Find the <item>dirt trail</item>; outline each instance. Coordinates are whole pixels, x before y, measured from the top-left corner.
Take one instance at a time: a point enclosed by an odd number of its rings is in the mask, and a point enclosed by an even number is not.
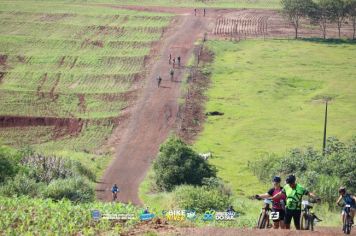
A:
[[[114,183],[118,184],[121,192],[118,195],[118,200],[124,202],[131,202],[135,204],[141,204],[138,194],[138,188],[158,151],[160,144],[164,141],[175,124],[178,107],[178,99],[180,95],[180,87],[184,72],[184,65],[191,55],[194,48],[194,44],[198,39],[203,37],[206,25],[202,17],[196,17],[189,15],[181,15],[173,20],[173,26],[166,31],[159,45],[159,56],[153,64],[145,80],[145,82],[136,104],[129,119],[127,127],[122,132],[121,139],[118,143],[115,157],[105,172],[96,189],[97,193],[97,198],[104,201],[110,201],[111,197],[110,188]],[[168,63],[169,53],[174,57],[180,56],[182,60],[182,69],[175,69],[174,80],[176,81],[171,82],[169,76],[170,65]],[[159,74],[163,79],[160,88],[157,88],[157,83],[156,78]]]

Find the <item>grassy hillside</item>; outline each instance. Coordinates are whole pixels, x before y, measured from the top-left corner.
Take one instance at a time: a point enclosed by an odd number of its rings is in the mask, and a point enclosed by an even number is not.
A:
[[[328,136],[336,136],[343,140],[356,134],[355,118],[356,114],[356,83],[355,79],[356,69],[356,45],[345,43],[331,43],[279,40],[257,41],[243,41],[238,43],[213,41],[208,44],[210,48],[215,54],[215,58],[212,68],[212,84],[207,93],[206,111],[217,111],[224,112],[223,116],[208,117],[203,130],[195,144],[195,148],[201,152],[213,151],[215,157],[210,160],[219,170],[218,175],[231,184],[236,194],[241,195],[251,195],[266,189],[252,173],[248,167],[249,161],[255,160],[265,153],[283,153],[290,148],[313,145],[321,148],[322,144],[324,113],[325,106],[321,98],[330,95],[333,99],[329,107]]]
[[[17,117],[55,118],[59,124],[64,119],[71,119],[77,127],[72,133],[52,123],[48,125],[32,126],[14,127],[0,128],[0,142],[16,147],[30,145],[36,150],[51,155],[70,156],[75,159],[79,159],[90,166],[96,171],[100,171],[107,161],[107,150],[100,150],[115,126],[115,119],[120,116],[121,110],[127,107],[129,99],[133,99],[135,95],[130,94],[131,85],[144,70],[144,60],[150,51],[151,44],[160,38],[164,27],[168,25],[171,19],[170,15],[113,9],[106,7],[69,4],[58,1],[12,1],[0,1],[0,116]]]

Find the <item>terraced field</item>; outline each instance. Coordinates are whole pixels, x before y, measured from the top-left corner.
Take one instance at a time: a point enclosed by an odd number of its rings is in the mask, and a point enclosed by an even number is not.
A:
[[[106,152],[100,149],[120,119],[123,110],[135,99],[137,91],[133,88],[145,72],[144,64],[150,52],[151,45],[160,38],[165,28],[171,20],[171,16],[167,14],[148,13],[94,6],[62,4],[49,1],[45,2],[35,1],[29,3],[0,1],[0,81],[0,142],[15,146],[30,145],[37,150],[47,153],[76,157],[83,159],[90,157],[94,160],[101,156],[106,156]]]

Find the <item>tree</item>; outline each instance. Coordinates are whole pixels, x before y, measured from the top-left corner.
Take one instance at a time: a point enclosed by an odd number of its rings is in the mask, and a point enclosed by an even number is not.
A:
[[[175,186],[185,184],[202,185],[203,178],[216,177],[216,169],[203,159],[186,144],[176,137],[171,137],[161,146],[159,155],[154,163],[153,167],[155,175],[156,184],[160,190],[172,191]]]
[[[353,27],[353,40],[355,40],[356,26],[356,0],[346,0],[346,12],[348,17],[352,23]]]
[[[307,16],[310,9],[313,3],[312,0],[283,0],[281,1],[282,5],[282,10],[284,15],[286,16],[293,26],[295,30],[295,39],[299,38],[298,37],[298,30],[300,26],[300,22],[301,18]]]
[[[332,22],[336,22],[337,24],[338,29],[338,33],[339,39],[341,36],[341,30],[342,24],[344,21],[347,15],[347,7],[346,9],[347,4],[346,4],[345,0],[332,0],[330,4],[330,9],[331,13],[330,17]]]
[[[333,0],[318,0],[316,4],[313,4],[313,6],[308,13],[310,20],[311,18],[312,23],[316,23],[319,24],[323,35],[323,38],[326,39],[326,35],[327,23],[333,20],[332,7],[333,9]]]

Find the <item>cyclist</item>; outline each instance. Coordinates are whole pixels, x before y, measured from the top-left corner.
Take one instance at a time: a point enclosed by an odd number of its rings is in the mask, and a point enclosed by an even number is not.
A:
[[[117,185],[115,183],[112,187],[111,192],[112,192],[113,200],[114,202],[117,198],[117,194],[119,191],[119,189]]]
[[[170,71],[170,75],[171,81],[173,81],[174,75],[174,71],[171,67]]]
[[[297,230],[300,230],[301,203],[302,201],[303,195],[307,195],[319,201],[320,201],[320,198],[317,198],[315,194],[310,192],[304,188],[304,187],[299,184],[296,183],[296,177],[293,175],[289,175],[286,180],[286,184],[283,188],[282,191],[278,193],[271,198],[273,200],[279,198],[283,194],[287,195],[286,196],[286,205],[284,222],[286,229],[290,229],[290,224],[293,217],[294,224]]]
[[[286,198],[285,194],[281,194],[280,196],[276,197],[273,201],[272,211],[280,213],[279,214],[279,219],[275,220],[273,220],[274,223],[273,228],[276,229],[280,228],[283,229],[285,228],[284,222],[285,210],[285,204]],[[274,176],[273,179],[273,185],[274,187],[270,189],[267,193],[259,195],[255,195],[256,199],[263,199],[272,197],[282,191],[281,182],[281,178],[278,176]]]
[[[354,219],[356,208],[356,196],[350,195],[352,194],[347,193],[346,188],[347,187],[340,187],[339,189],[339,193],[340,195],[336,203],[339,204],[339,203],[342,199],[345,204],[346,205],[350,205],[351,210],[350,213],[352,221],[352,224],[354,224]],[[345,215],[346,215],[344,210],[343,209],[341,216],[342,221],[343,223],[344,219]]]
[[[162,79],[159,75],[157,78],[158,89],[159,88],[161,83]]]
[[[181,57],[179,56],[177,57],[178,63],[178,67],[180,67],[181,61]]]

